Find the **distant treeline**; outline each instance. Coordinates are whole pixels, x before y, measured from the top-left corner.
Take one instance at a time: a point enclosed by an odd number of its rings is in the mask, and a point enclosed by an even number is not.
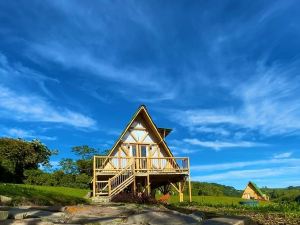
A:
[[[92,156],[99,153],[99,151],[86,145],[73,147],[72,150],[78,157],[77,161],[70,158],[65,158],[60,161],[58,168],[51,168],[49,161],[51,155],[55,154],[59,151],[49,149],[48,147],[38,140],[27,141],[22,139],[4,138],[0,138],[0,182],[13,183],[23,183],[50,186],[63,186],[70,187],[87,188],[89,187],[92,175]]]
[[[283,188],[262,188],[262,191],[268,195],[272,201],[281,202],[288,202],[295,201],[299,203],[300,203],[300,186],[295,186],[297,187],[289,186],[291,187]]]
[[[89,188],[92,175],[92,157],[100,151],[85,145],[73,147],[72,152],[76,155],[78,159],[74,160],[70,158],[65,158],[60,161],[57,168],[51,169],[49,164],[50,156],[57,153],[57,151],[50,150],[48,147],[38,140],[27,141],[22,139],[0,138],[0,182],[17,183],[23,183],[39,185],[54,186],[60,186],[84,188]],[[197,196],[220,196],[241,197],[242,193],[242,190],[237,190],[233,187],[214,183],[198,182],[192,182],[192,195]],[[266,193],[270,198],[271,200],[279,202],[288,202],[295,201],[300,202],[300,187],[277,188],[276,189],[266,188],[262,188],[262,191]],[[108,151],[105,151],[101,154],[106,155]],[[42,165],[43,170],[39,169]],[[187,187],[185,191],[187,192]]]
[[[202,196],[222,196],[239,197],[242,195],[242,191],[238,190],[237,191],[234,187],[222,185],[221,184],[202,182],[192,182],[192,195],[197,196],[197,195]]]

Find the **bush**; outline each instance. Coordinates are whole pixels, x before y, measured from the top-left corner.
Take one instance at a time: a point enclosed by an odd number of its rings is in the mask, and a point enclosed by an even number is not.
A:
[[[31,170],[26,170],[24,173],[24,183],[29,184],[35,185],[50,186],[58,186],[71,187],[75,187],[85,189],[89,187],[89,182],[90,184],[91,177],[86,174],[66,174],[62,171],[56,171],[52,173],[46,173],[38,169],[35,169]]]
[[[131,193],[130,193],[123,192],[113,197],[112,200],[114,202],[134,203],[141,204],[157,204],[158,202],[156,199],[151,196],[144,193],[139,194],[135,195]]]

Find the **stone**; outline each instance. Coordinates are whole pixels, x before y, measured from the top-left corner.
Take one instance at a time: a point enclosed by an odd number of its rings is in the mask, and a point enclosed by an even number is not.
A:
[[[190,216],[199,222],[203,221],[205,217],[206,216],[202,213],[198,211],[194,212],[191,214],[188,215]]]
[[[8,215],[9,215],[8,211],[0,211],[0,221],[2,221],[8,219]]]
[[[8,204],[12,202],[12,198],[10,197],[5,196],[1,195],[0,196],[0,202],[6,204]]]
[[[201,224],[205,225],[255,225],[257,224],[248,218],[240,217],[220,217],[218,218],[214,218],[206,220]]]

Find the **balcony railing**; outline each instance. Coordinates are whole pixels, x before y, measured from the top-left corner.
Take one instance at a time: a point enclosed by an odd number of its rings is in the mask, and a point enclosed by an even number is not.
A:
[[[135,172],[139,173],[143,172],[156,173],[189,173],[189,158],[185,157],[114,157],[98,156],[94,156],[94,168],[97,173],[114,173],[122,170],[128,166],[133,160],[134,164]]]

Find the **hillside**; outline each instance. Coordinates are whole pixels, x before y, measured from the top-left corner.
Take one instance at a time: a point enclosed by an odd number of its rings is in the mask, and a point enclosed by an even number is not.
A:
[[[83,203],[87,203],[87,200],[83,198],[89,191],[85,189],[72,188],[64,187],[40,186],[35,185],[15,184],[10,184],[0,183],[0,194],[6,196],[11,197],[12,199],[11,205],[57,205],[70,205]]]
[[[242,195],[242,191],[238,190],[237,190],[233,187],[219,184],[215,183],[199,182],[192,182],[192,195],[195,196],[199,195],[202,196],[224,196],[235,197],[239,197]]]
[[[262,191],[266,193],[266,194],[270,196],[271,200],[278,202],[290,202],[295,201],[300,202],[300,186],[295,186],[297,187],[289,186],[291,187],[283,188],[262,188]]]

